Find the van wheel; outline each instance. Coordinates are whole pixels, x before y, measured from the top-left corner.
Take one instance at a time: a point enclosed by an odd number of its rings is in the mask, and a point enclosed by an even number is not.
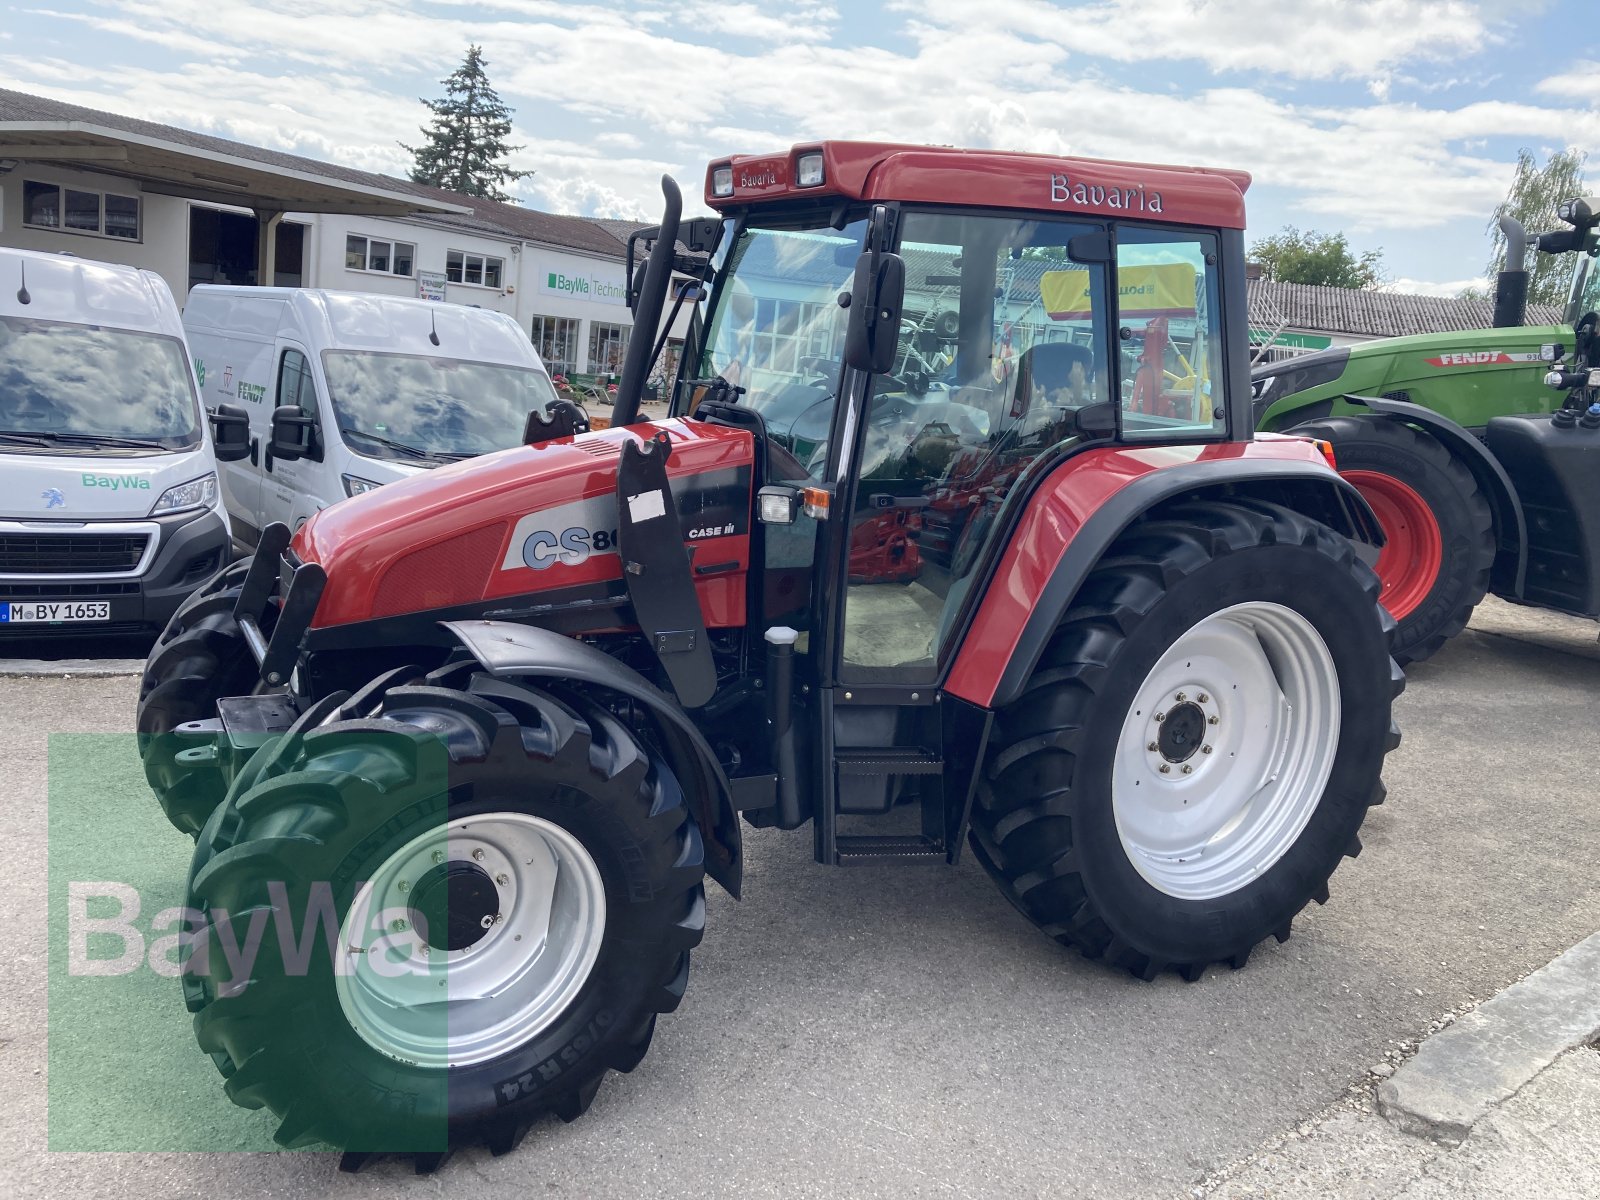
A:
[[[1345,539],[1289,510],[1261,502],[1217,502],[1180,505],[1130,527],[1085,582],[1019,698],[998,715],[971,822],[974,853],[1014,906],[1057,941],[1149,980],[1168,968],[1194,980],[1213,962],[1240,966],[1267,935],[1287,940],[1293,918],[1310,900],[1326,901],[1328,879],[1343,857],[1359,853],[1358,828],[1384,793],[1379,778],[1384,756],[1398,741],[1389,712],[1404,679],[1387,652],[1388,615],[1377,605],[1378,582]]]
[[[191,595],[173,615],[148,659],[141,682],[136,721],[139,748],[147,780],[174,827],[195,837],[226,791],[226,782],[214,763],[181,763],[176,755],[188,745],[173,732],[183,723],[215,718],[217,701],[223,697],[253,694],[258,682],[257,665],[232,614],[251,561],[246,559],[221,570]],[[269,622],[276,609],[269,605]]]

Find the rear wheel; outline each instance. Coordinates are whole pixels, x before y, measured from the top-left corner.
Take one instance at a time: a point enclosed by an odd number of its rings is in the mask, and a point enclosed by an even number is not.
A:
[[[1381,601],[1397,620],[1393,654],[1402,663],[1425,660],[1463,629],[1487,589],[1495,553],[1491,510],[1471,472],[1434,438],[1392,419],[1367,417],[1337,417],[1298,426],[1291,432],[1328,441],[1334,446],[1339,470],[1369,501],[1388,539],[1375,566],[1383,587]]]
[[[1194,979],[1212,962],[1241,966],[1255,945],[1270,934],[1287,939],[1292,919],[1311,899],[1322,901],[1340,857],[1359,852],[1358,830],[1369,807],[1382,799],[1382,757],[1397,742],[1389,711],[1403,678],[1389,656],[1377,582],[1346,540],[1288,510],[1260,502],[1220,502],[1179,506],[1132,526],[1085,582],[1019,699],[999,714],[972,821],[973,850],[1015,906],[1057,940],[1149,979],[1168,967]]]
[[[224,568],[186,599],[169,621],[150,654],[141,682],[136,721],[139,747],[147,779],[173,826],[194,837],[226,791],[225,781],[215,765],[179,763],[176,756],[185,745],[173,732],[182,723],[215,718],[218,698],[252,694],[258,682],[257,665],[232,614],[251,560],[247,559]]]
[[[191,870],[189,905],[210,916],[184,984],[198,1039],[226,1076],[228,1097],[245,1107],[267,1107],[281,1118],[276,1140],[288,1147],[321,1142],[358,1153],[407,1152],[427,1169],[452,1149],[479,1142],[506,1153],[545,1112],[572,1121],[587,1108],[607,1070],[631,1071],[649,1046],[657,1015],[677,1007],[704,924],[703,847],[671,771],[610,713],[582,695],[535,689],[477,674],[449,677],[464,686],[394,686],[355,718],[339,719],[284,737],[205,825]],[[236,980],[226,950],[253,936],[260,955]]]

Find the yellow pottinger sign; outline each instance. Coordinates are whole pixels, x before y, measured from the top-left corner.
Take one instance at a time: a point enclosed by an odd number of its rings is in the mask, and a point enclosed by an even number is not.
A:
[[[1196,270],[1187,263],[1120,267],[1117,272],[1120,316],[1125,318],[1192,317],[1196,315]],[[1090,273],[1084,269],[1044,272],[1040,285],[1043,305],[1053,321],[1088,320],[1093,316],[1089,290]]]

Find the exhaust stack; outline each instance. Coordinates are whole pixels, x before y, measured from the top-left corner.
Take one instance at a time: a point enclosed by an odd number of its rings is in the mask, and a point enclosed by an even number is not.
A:
[[[1493,327],[1520,327],[1524,323],[1529,285],[1529,275],[1526,265],[1528,242],[1526,231],[1515,218],[1505,216],[1500,218],[1498,224],[1506,239],[1505,267],[1497,277],[1494,301]]]

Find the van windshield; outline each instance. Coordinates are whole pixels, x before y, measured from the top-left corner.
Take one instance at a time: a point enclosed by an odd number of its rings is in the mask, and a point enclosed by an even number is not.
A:
[[[544,409],[558,397],[547,375],[536,368],[499,365],[418,355],[330,350],[323,353],[325,375],[340,431],[354,451],[368,456],[414,462],[418,457],[453,458],[468,457],[520,445],[529,410]]]
[[[184,348],[177,338],[105,327],[0,315],[0,436],[5,449],[39,443],[54,451],[69,446],[77,453],[133,449],[178,450],[201,442],[198,405]]]

